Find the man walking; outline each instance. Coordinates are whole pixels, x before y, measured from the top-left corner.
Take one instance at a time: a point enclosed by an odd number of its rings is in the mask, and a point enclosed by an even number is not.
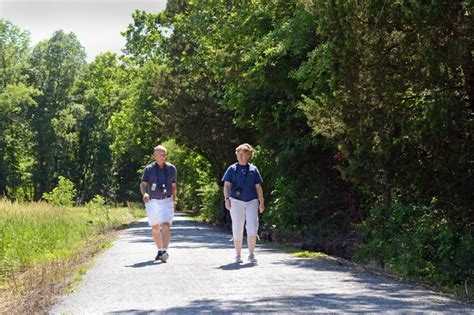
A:
[[[158,250],[155,260],[167,261],[169,257],[168,248],[170,241],[172,220],[173,220],[176,202],[176,196],[177,192],[176,183],[176,179],[177,171],[175,166],[167,162],[167,150],[163,145],[159,145],[154,148],[154,155],[155,161],[146,167],[141,179],[140,189],[146,209],[149,224],[152,228],[152,235]]]

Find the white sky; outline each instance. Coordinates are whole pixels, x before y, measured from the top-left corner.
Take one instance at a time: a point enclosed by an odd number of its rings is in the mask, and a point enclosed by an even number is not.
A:
[[[125,47],[125,38],[120,35],[132,21],[132,13],[137,9],[153,13],[157,13],[165,9],[167,0],[0,0],[0,17],[9,21],[23,30],[30,31],[32,46],[41,40],[50,38],[55,31],[61,29],[67,32],[73,32],[85,48],[88,62],[93,60],[99,53],[107,51],[118,53]]]

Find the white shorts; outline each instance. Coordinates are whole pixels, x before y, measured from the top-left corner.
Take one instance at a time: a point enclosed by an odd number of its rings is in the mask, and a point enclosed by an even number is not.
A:
[[[252,200],[247,202],[231,198],[231,208],[230,212],[232,221],[232,225],[233,239],[239,241],[243,239],[243,234],[244,222],[247,232],[247,236],[257,236],[258,229],[259,225],[258,212],[259,203],[257,199]]]
[[[171,225],[174,215],[172,198],[168,198],[159,200],[155,199],[151,199],[149,202],[145,203],[146,210],[148,218],[149,226],[152,226],[166,222]]]

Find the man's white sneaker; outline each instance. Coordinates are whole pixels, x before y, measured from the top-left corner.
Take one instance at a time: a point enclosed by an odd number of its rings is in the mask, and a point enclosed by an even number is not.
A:
[[[257,259],[256,259],[254,254],[250,254],[248,257],[248,261],[252,263],[256,263],[257,261]]]
[[[236,254],[235,261],[237,263],[243,263],[243,259],[242,261],[241,256],[239,253],[237,256]]]

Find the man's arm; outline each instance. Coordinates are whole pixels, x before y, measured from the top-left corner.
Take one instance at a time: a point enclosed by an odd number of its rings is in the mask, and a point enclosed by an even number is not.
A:
[[[173,210],[175,210],[176,206],[177,189],[177,187],[176,182],[173,182],[172,185],[172,196],[173,206]]]
[[[150,197],[148,193],[147,194],[147,189],[148,183],[144,181],[143,180],[140,184],[140,191],[143,197],[143,200],[146,204],[150,199]]]

